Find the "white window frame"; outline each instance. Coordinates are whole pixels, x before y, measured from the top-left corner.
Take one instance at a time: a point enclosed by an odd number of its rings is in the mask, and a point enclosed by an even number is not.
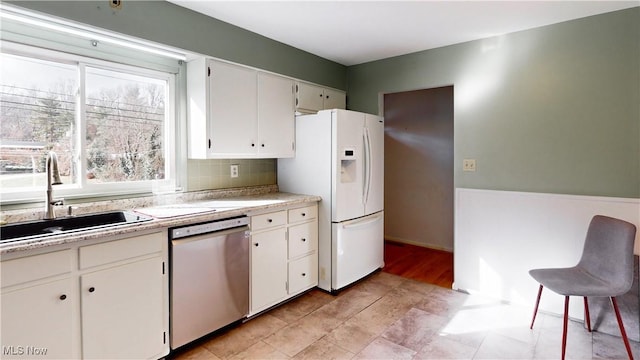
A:
[[[79,169],[75,184],[56,185],[53,192],[57,198],[61,197],[70,199],[128,195],[141,195],[155,193],[167,193],[175,191],[177,174],[176,169],[176,74],[165,72],[78,55],[21,44],[4,41],[0,41],[0,50],[5,53],[76,65],[79,71],[79,88],[76,95],[77,103],[80,107],[76,112],[77,133],[75,134],[78,146],[74,159],[77,163]],[[165,116],[163,145],[165,158],[165,179],[157,180],[105,183],[88,183],[84,175],[86,168],[86,143],[85,84],[84,68],[87,66],[116,71],[155,78],[167,81],[167,88],[165,96]],[[4,204],[34,202],[44,199],[45,189],[26,188],[10,192],[0,191],[0,202]]]

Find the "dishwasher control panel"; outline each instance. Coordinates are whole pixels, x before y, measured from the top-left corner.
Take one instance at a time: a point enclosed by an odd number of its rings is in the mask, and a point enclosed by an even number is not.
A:
[[[223,219],[210,222],[171,229],[170,234],[171,239],[177,239],[187,237],[224,230],[237,227],[244,226],[249,224],[249,218],[245,216],[235,218]]]

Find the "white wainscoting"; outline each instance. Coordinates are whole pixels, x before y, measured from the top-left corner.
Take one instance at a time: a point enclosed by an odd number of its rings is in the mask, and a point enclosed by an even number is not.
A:
[[[590,219],[597,214],[619,218],[634,223],[638,228],[640,221],[640,199],[633,199],[485,190],[456,188],[454,256],[454,288],[472,293],[477,293],[515,303],[533,306],[539,285],[527,273],[533,268],[574,266],[579,259]],[[560,314],[563,310],[563,298],[548,290],[543,292],[540,310]],[[581,298],[574,297],[570,305],[570,316],[579,319],[583,319],[583,307]],[[636,236],[635,253],[640,254],[640,232]]]

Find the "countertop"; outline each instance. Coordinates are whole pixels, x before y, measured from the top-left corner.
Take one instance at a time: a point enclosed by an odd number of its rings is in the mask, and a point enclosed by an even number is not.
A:
[[[179,226],[209,221],[218,219],[268,211],[307,203],[320,201],[321,197],[313,195],[305,195],[277,192],[247,195],[183,202],[158,206],[141,207],[121,210],[132,210],[153,217],[150,221],[140,222],[127,225],[95,229],[84,230],[66,234],[33,237],[22,240],[0,244],[0,255],[58,245],[148,230]]]

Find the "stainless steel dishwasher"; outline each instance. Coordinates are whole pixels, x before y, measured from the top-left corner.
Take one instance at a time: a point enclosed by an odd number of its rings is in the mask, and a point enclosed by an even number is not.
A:
[[[171,348],[175,349],[190,342],[247,316],[249,307],[249,246],[248,217],[239,217],[170,229],[169,233],[171,248],[171,262],[170,340]]]

